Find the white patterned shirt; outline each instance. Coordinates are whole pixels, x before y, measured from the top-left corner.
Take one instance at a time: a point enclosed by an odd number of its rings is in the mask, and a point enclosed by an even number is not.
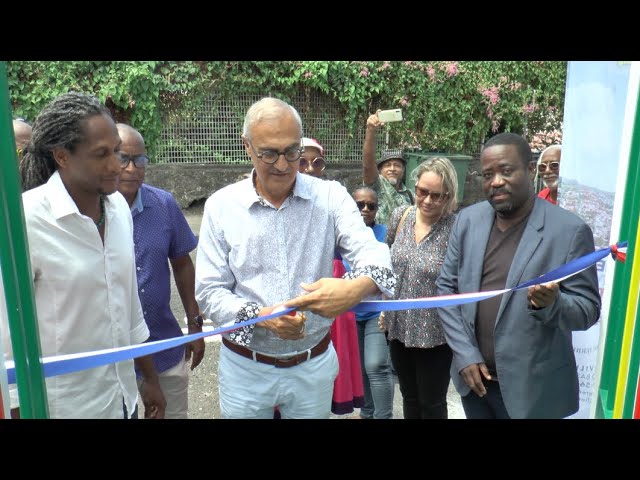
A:
[[[392,295],[396,279],[392,273],[389,250],[385,244],[377,241],[371,229],[365,225],[354,201],[345,188],[337,182],[323,180],[307,175],[297,174],[294,188],[280,208],[276,208],[257,194],[253,184],[253,176],[218,190],[206,202],[200,233],[196,264],[196,298],[202,310],[217,326],[258,317],[260,307],[277,305],[304,293],[299,283],[311,283],[323,278],[332,278],[334,256],[336,249],[352,267],[350,278],[366,275],[373,279],[384,294]],[[297,340],[283,340],[264,328],[245,327],[225,336],[256,351],[271,355],[286,355],[312,348],[327,334],[333,320],[308,312],[304,338]]]

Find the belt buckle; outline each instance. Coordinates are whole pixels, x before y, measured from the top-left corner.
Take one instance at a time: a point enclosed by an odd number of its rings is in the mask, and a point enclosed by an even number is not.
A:
[[[287,368],[298,365],[300,363],[298,355],[286,358],[276,358],[274,364],[275,368]]]

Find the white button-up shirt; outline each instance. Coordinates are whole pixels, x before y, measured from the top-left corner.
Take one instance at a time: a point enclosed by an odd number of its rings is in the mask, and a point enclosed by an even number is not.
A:
[[[149,335],[138,296],[133,241],[133,225],[129,207],[123,196],[117,192],[105,198],[105,227],[104,244],[92,219],[80,213],[75,203],[68,193],[59,175],[56,171],[46,184],[24,193],[23,198],[41,346],[43,357],[67,354],[139,344],[147,340]],[[138,393],[133,361],[129,360],[46,379],[49,414],[51,418],[123,418],[123,399],[130,415],[135,408]],[[16,407],[16,397],[12,391],[12,407]]]
[[[387,245],[377,241],[371,229],[365,225],[354,201],[345,188],[337,182],[318,179],[307,175],[298,174],[293,192],[278,209],[259,197],[250,178],[218,190],[206,202],[201,228],[196,263],[196,298],[203,312],[218,326],[239,320],[238,314],[247,302],[254,302],[260,306],[273,306],[304,293],[299,283],[311,283],[325,277],[332,277],[334,256],[337,250],[357,274],[371,276],[383,293],[392,296],[395,283],[391,269],[390,253]],[[254,329],[249,348],[271,355],[282,355],[305,350],[314,346],[327,334],[334,319],[325,318],[307,311],[305,337],[299,340],[283,340],[264,328]]]

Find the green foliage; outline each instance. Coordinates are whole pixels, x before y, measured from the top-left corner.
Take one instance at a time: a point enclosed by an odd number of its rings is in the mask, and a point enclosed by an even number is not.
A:
[[[559,130],[562,118],[566,75],[566,62],[465,61],[403,62],[364,61],[196,62],[100,62],[80,61],[76,62],[7,62],[9,84],[14,114],[33,121],[44,105],[61,93],[74,90],[95,94],[111,109],[116,120],[131,124],[144,135],[150,152],[154,154],[161,133],[163,120],[179,113],[183,116],[195,111],[205,95],[215,94],[220,99],[232,99],[240,95],[272,95],[289,101],[296,92],[320,91],[343,107],[344,119],[339,119],[354,133],[365,125],[367,116],[379,109],[403,108],[404,121],[389,125],[392,144],[407,148],[453,152],[475,152],[484,139],[502,130],[522,133],[530,139],[535,132]],[[240,119],[244,112],[237,112]]]

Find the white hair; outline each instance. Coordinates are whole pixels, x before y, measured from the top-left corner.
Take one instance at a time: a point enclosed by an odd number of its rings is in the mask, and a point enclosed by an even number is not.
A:
[[[561,150],[563,145],[559,144],[555,144],[547,147],[541,152],[538,158],[536,165],[536,171],[535,176],[534,183],[537,187],[539,176],[537,166],[542,163],[542,160],[545,154],[549,151],[556,148]]]
[[[300,134],[302,138],[303,130],[301,117],[295,108],[287,103],[279,99],[271,97],[265,97],[254,103],[248,110],[245,117],[243,127],[243,135],[245,138],[249,138],[249,131],[253,125],[261,121],[272,118],[278,114],[281,110],[289,110],[293,115],[297,122],[300,129]]]

